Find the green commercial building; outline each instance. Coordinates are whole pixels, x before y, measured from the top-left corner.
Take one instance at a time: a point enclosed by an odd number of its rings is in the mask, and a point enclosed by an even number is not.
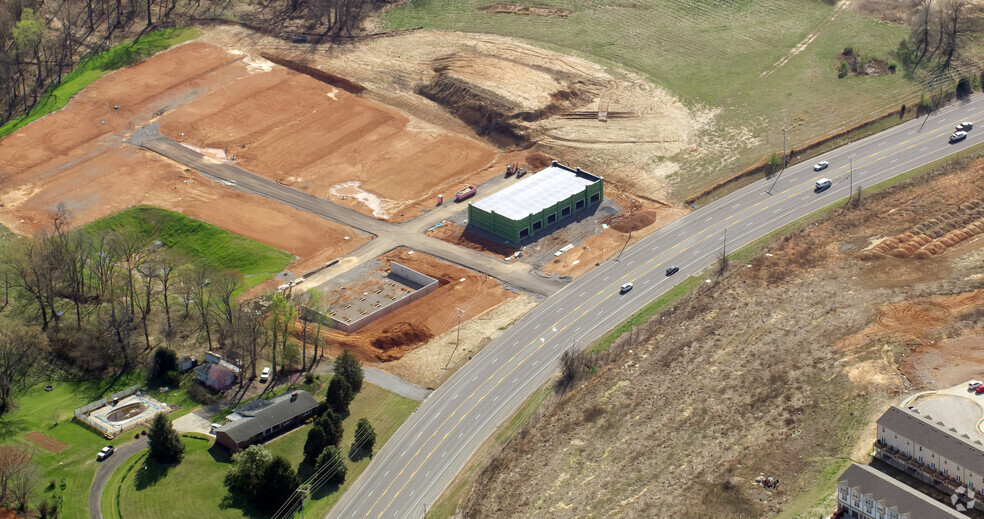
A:
[[[556,223],[571,219],[575,213],[601,202],[603,198],[603,177],[592,175],[578,168],[573,169],[554,161],[551,166],[484,199],[468,206],[468,225],[482,229],[517,244],[542,233]]]

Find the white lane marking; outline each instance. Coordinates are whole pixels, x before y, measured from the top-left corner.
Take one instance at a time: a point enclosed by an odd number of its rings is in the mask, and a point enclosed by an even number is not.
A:
[[[914,130],[910,131],[905,135],[911,135],[917,132]]]
[[[710,222],[713,218],[713,216],[711,216],[704,220],[705,224],[707,222]]]
[[[586,291],[584,291],[577,297],[583,297],[586,293]]]
[[[607,281],[610,277],[610,275],[606,276],[605,276],[602,281]]]
[[[890,164],[892,164],[896,163],[899,159],[897,158],[892,160],[891,159]]]
[[[927,147],[925,147],[919,150],[921,152],[923,152],[929,149],[928,145]]]
[[[742,205],[740,201],[739,203],[737,203],[730,208],[734,209],[737,208]]]
[[[745,225],[746,227],[750,226],[755,223],[754,221],[750,221]]]
[[[773,211],[773,214],[776,214],[783,210],[785,208],[780,207]]]

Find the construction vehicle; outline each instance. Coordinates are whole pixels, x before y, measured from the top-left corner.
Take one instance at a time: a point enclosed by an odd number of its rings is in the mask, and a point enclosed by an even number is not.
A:
[[[467,185],[466,187],[456,192],[455,197],[455,201],[460,201],[464,200],[473,196],[477,193],[477,187],[472,185]]]

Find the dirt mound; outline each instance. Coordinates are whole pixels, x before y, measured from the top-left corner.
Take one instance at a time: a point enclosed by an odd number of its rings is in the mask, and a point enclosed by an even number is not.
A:
[[[531,66],[492,56],[455,56],[439,57],[432,62],[432,68],[436,75],[434,80],[419,87],[417,93],[443,106],[481,135],[498,145],[525,147],[530,145],[532,140],[526,123],[537,121],[586,103],[598,97],[606,85],[596,79],[555,71],[538,69]],[[523,87],[505,91],[510,85],[502,77],[511,77],[522,82]]]
[[[631,215],[626,211],[607,217],[605,223],[615,230],[625,233],[637,231],[653,224],[657,219],[661,212],[657,209],[648,209],[640,211],[634,211]]]
[[[374,338],[371,342],[372,346],[384,351],[410,346],[425,342],[434,336],[426,325],[421,324],[417,325],[409,322],[398,322],[384,329],[381,334]]]
[[[951,248],[984,232],[984,200],[972,199],[935,217],[913,226],[908,231],[884,240],[872,247],[858,253],[857,259],[869,261],[888,257],[903,258],[928,259],[941,255]]]
[[[518,14],[551,17],[555,16],[566,17],[574,12],[564,8],[558,8],[546,6],[533,6],[516,3],[510,3],[499,3],[486,7],[480,10],[492,13],[499,13]]]
[[[525,158],[527,164],[531,167],[533,171],[544,169],[551,165],[553,159],[543,153],[537,152],[528,153]]]

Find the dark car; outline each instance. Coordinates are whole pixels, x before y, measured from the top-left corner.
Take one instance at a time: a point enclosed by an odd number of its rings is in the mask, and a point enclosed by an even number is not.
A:
[[[967,121],[958,124],[955,128],[956,131],[963,131],[965,132],[973,129],[973,122]]]
[[[103,461],[114,453],[115,448],[112,446],[107,446],[102,448],[97,455],[97,461]]]
[[[678,272],[680,269],[678,266],[674,265],[666,269],[666,276],[670,276]]]

